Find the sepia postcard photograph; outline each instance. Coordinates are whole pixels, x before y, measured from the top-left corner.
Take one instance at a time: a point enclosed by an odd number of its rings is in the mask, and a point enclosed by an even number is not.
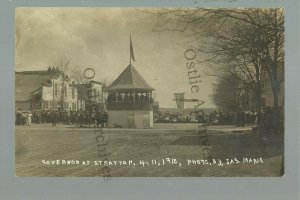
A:
[[[156,8],[96,7],[92,8],[74,7],[17,7],[15,11],[15,173],[16,177],[103,177],[106,182],[116,177],[279,177],[284,175],[284,80],[285,13],[283,8],[200,8]]]

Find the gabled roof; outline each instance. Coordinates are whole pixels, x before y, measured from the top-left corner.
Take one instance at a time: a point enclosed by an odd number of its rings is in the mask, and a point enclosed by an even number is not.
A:
[[[51,79],[53,75],[47,71],[45,70],[43,71],[32,71],[16,72],[15,75],[15,101],[26,101],[32,98],[34,94],[35,94],[41,90],[42,85],[51,85]]]
[[[154,90],[153,88],[148,85],[148,84],[144,79],[133,66],[132,64],[129,64],[125,69],[110,86],[107,87],[106,90],[120,90],[133,89],[150,90]]]

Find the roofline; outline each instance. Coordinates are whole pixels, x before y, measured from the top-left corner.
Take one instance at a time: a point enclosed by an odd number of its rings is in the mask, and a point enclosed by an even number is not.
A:
[[[141,90],[153,91],[156,89],[152,88],[123,88],[113,89],[107,88],[103,88],[103,91],[122,91],[126,90],[126,91]]]
[[[101,85],[104,85],[104,83],[97,81],[91,80],[93,81],[90,81],[86,83],[76,83],[75,81],[74,85],[76,86],[87,85],[87,83],[97,83]],[[73,82],[72,80],[71,83],[69,84],[74,84],[72,82]]]
[[[47,71],[49,70],[33,70],[31,71],[15,71],[15,73],[22,74],[20,73],[24,74],[39,73],[43,72],[46,73],[51,73]]]
[[[99,81],[95,81],[93,80],[89,82],[91,82],[100,84],[104,85],[102,84],[105,84]]]
[[[112,91],[129,90],[147,90],[149,91],[156,90],[150,86],[149,85],[147,82],[141,75],[134,67],[131,63],[117,76],[117,77],[110,85],[105,88],[106,91]],[[114,84],[129,67],[130,73],[129,73],[131,76],[131,80],[133,80],[132,85],[135,85],[133,77],[132,77],[134,73],[133,74],[134,70],[136,75],[137,74],[144,83],[146,85],[146,89],[145,87],[143,88],[127,87],[129,88],[123,87],[125,88],[119,88],[115,89],[114,87],[119,87],[118,84]],[[125,83],[124,85],[126,85]]]

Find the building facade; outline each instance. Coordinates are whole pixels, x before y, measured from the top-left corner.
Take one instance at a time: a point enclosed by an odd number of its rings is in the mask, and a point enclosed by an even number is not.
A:
[[[16,72],[15,77],[15,106],[16,110],[20,109],[25,110],[48,110],[52,109],[57,110],[77,110],[77,88],[71,84],[71,81],[67,75],[57,69],[48,67],[48,70],[34,71],[30,71]]]
[[[105,109],[105,98],[104,98],[102,89],[103,87],[103,83],[96,81],[91,81],[87,84],[78,84],[72,83],[76,86],[78,93],[78,95],[77,106],[79,110],[87,110],[93,105],[97,105],[98,108],[102,110]]]

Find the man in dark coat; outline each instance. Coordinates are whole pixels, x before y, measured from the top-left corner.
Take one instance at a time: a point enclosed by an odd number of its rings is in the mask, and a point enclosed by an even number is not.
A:
[[[53,127],[54,126],[56,126],[57,122],[58,115],[56,111],[52,110],[51,115],[51,119]]]

